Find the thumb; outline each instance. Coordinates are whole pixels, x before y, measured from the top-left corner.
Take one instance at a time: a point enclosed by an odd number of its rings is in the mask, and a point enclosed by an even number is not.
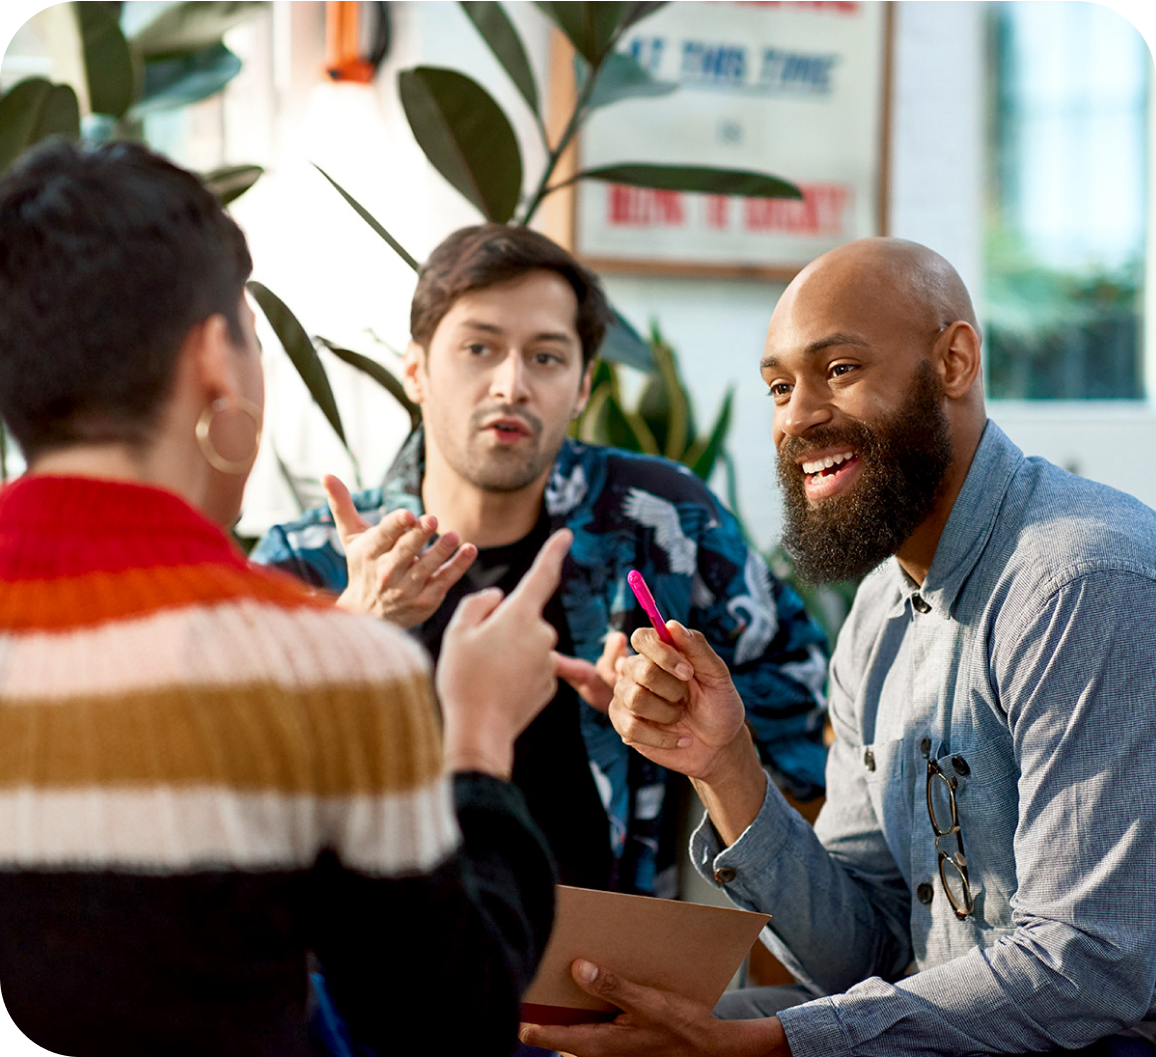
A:
[[[344,483],[334,475],[324,475],[322,483],[327,495],[329,507],[342,542],[344,543],[352,537],[368,529],[370,525],[356,510],[350,492]]]
[[[497,609],[503,598],[503,592],[498,587],[491,587],[466,596],[458,605],[446,629],[446,634],[468,628],[474,628],[481,624]]]
[[[624,979],[584,959],[577,959],[572,963],[571,970],[573,979],[584,991],[613,1004],[628,1013],[637,1010],[644,1010],[653,1004],[652,998],[654,990]]]
[[[712,683],[730,680],[729,668],[712,648],[704,635],[700,632],[688,629],[678,621],[667,621],[667,627],[670,632],[676,647],[690,663],[694,669],[694,676],[701,683]]]
[[[629,655],[628,639],[625,633],[617,630],[608,632],[604,644],[603,652],[596,664],[598,674],[607,685],[612,686],[617,682],[619,662]]]
[[[597,676],[594,665],[589,662],[577,657],[557,653],[555,665],[556,675],[572,685],[584,684]]]
[[[603,678],[598,668],[586,660],[555,653],[555,673],[557,677],[567,682],[588,705],[605,714],[608,710],[613,696],[612,688]]]
[[[561,578],[562,563],[573,539],[573,533],[567,529],[560,529],[551,535],[540,550],[531,567],[510,595],[507,604],[531,607],[535,613],[540,613],[557,588]]]

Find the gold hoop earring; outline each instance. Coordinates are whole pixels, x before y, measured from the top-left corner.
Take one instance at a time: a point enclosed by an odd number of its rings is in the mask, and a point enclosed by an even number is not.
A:
[[[250,400],[240,396],[229,399],[219,399],[206,406],[199,417],[195,427],[195,435],[202,454],[211,467],[223,473],[236,476],[247,473],[251,468],[256,456],[262,433],[261,409]],[[254,445],[252,455],[244,460],[232,460],[221,455],[214,447],[210,434],[211,423],[216,414],[227,410],[237,410],[247,415],[252,419],[255,429]]]

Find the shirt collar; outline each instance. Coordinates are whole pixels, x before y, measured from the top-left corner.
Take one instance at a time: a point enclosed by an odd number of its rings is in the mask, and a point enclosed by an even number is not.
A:
[[[962,488],[954,504],[936,549],[927,577],[921,587],[916,587],[892,558],[902,596],[918,594],[933,612],[949,615],[965,582],[977,564],[991,536],[1013,477],[1024,460],[1023,453],[994,422],[988,420]]]

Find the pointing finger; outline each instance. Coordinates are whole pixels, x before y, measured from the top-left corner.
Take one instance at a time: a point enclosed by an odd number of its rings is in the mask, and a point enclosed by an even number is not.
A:
[[[328,504],[343,545],[351,537],[359,534],[369,528],[369,524],[356,510],[350,492],[344,483],[334,475],[324,475],[322,483],[327,495]]]
[[[529,607],[539,614],[560,583],[562,563],[573,539],[573,533],[567,529],[561,529],[551,535],[539,552],[530,568],[509,597],[507,604]]]

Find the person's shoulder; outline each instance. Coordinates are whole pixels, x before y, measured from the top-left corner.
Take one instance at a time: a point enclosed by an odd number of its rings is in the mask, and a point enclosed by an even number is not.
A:
[[[320,503],[302,512],[297,518],[273,525],[268,534],[279,533],[290,539],[298,538],[318,526],[331,527],[335,524],[331,511],[326,503]],[[385,499],[382,487],[376,487],[352,493],[353,505],[360,514],[368,520],[374,520],[373,514],[379,519],[385,510]]]
[[[345,554],[328,504],[320,504],[306,510],[293,520],[272,525],[258,543],[250,555],[252,561],[262,565],[282,566],[328,552]],[[355,492],[352,497],[355,508],[370,523],[378,522],[387,510],[382,488],[378,487]]]
[[[597,464],[603,468],[605,486],[624,491],[636,488],[672,502],[693,502],[714,504],[715,498],[706,484],[687,466],[666,457],[630,451],[612,446],[585,444],[572,441],[574,456]]]
[[[998,529],[1004,535],[1009,561],[1023,572],[1033,572],[1044,580],[1059,582],[1099,571],[1131,572],[1156,580],[1156,512],[1133,496],[1106,485],[1074,475],[1040,457],[1025,458],[1008,489],[1000,515]]]

